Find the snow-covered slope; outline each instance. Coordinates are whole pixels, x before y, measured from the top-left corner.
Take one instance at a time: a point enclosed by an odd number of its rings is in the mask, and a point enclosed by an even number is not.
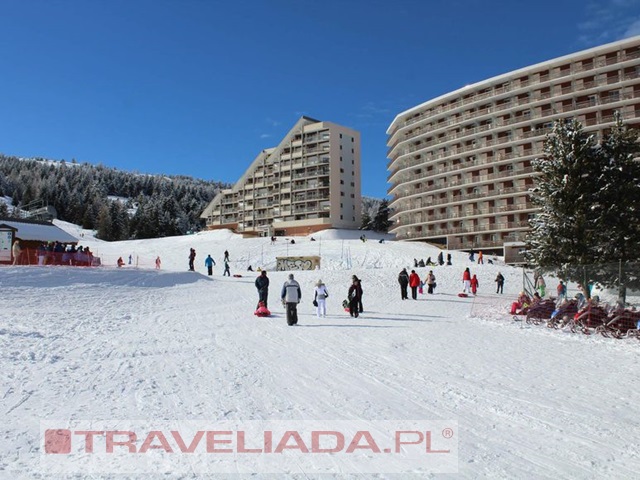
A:
[[[40,267],[0,267],[0,412],[0,478],[52,478],[43,463],[41,424],[43,420],[106,422],[125,429],[127,420],[171,421],[323,421],[328,429],[337,421],[455,420],[458,425],[458,478],[636,478],[640,467],[640,394],[633,384],[639,368],[640,342],[566,333],[514,323],[506,311],[522,286],[522,271],[499,264],[472,265],[464,254],[453,252],[453,266],[432,267],[438,283],[435,295],[420,295],[418,300],[401,300],[397,279],[400,268],[413,266],[413,259],[437,258],[438,250],[425,244],[370,240],[365,243],[336,231],[299,238],[293,245],[281,239],[243,239],[227,230],[161,239],[107,243],[71,226],[105,263],[102,268]],[[274,272],[275,257],[286,255],[321,255],[321,270],[295,273],[303,291],[298,327],[288,327],[278,297],[288,272]],[[271,280],[269,306],[275,316],[261,319],[252,315],[257,299],[253,272],[246,272],[247,265],[265,267]],[[341,307],[353,274],[362,277],[364,312],[358,319],[350,318]],[[156,469],[158,478],[219,478],[180,468],[175,456],[168,456]],[[313,285],[320,277],[329,289],[327,318],[317,318],[311,305]],[[480,286],[478,298],[458,298],[464,267],[478,275]],[[403,475],[361,473],[342,464],[335,478],[407,478]],[[230,252],[232,272],[243,277],[221,277],[223,251]],[[292,478],[316,478],[316,471],[302,468],[287,470]],[[496,295],[494,279],[499,270],[506,278],[505,295]],[[213,277],[206,277],[204,258],[210,253],[217,263]],[[187,256],[191,247],[197,249],[196,272],[187,272]],[[115,259],[132,255],[133,263],[117,269]],[[125,478],[107,470],[89,478]],[[160,272],[151,267],[157,255],[163,260]],[[424,280],[429,268],[416,269]],[[281,474],[256,478],[289,478]],[[156,478],[148,473],[133,478]]]

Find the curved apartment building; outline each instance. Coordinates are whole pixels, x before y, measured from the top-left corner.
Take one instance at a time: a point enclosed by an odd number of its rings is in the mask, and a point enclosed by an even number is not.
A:
[[[529,228],[528,219],[537,212],[526,193],[534,183],[532,160],[543,155],[543,143],[556,119],[576,117],[587,131],[600,135],[613,125],[615,110],[620,112],[626,124],[640,128],[640,36],[594,48],[507,73],[448,93],[398,114],[388,129],[388,164],[393,226],[391,230],[399,239],[422,240],[440,244],[449,249],[481,249],[501,253],[506,243],[522,241]]]

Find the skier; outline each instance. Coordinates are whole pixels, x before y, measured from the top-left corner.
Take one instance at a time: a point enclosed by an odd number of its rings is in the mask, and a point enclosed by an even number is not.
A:
[[[505,280],[503,275],[499,272],[498,273],[498,274],[495,280],[495,281],[497,284],[497,289],[496,293],[498,294],[498,293],[502,294],[503,293],[504,281]]]
[[[194,266],[194,261],[196,256],[196,252],[194,248],[190,248],[189,261],[189,271],[195,271]]]
[[[349,304],[349,308],[350,316],[358,318],[360,312],[360,308],[362,293],[361,284],[359,279],[354,275],[352,278],[352,284],[349,289],[348,294]]]
[[[467,293],[467,294],[471,292],[470,288],[471,286],[471,277],[470,270],[467,266],[463,274],[463,293]]]
[[[213,266],[215,265],[215,261],[213,259],[210,254],[209,254],[205,260],[205,267],[206,265],[208,271],[208,275],[211,276],[213,275]]]
[[[398,277],[398,281],[400,285],[401,291],[401,300],[408,299],[407,288],[409,284],[409,276],[406,270],[406,268],[403,268]]]
[[[317,317],[326,317],[326,299],[328,296],[328,291],[325,285],[322,280],[318,280],[315,287],[314,292],[314,304],[316,308]]]
[[[286,311],[287,323],[289,326],[296,325],[298,320],[297,315],[297,306],[301,299],[301,292],[300,287],[293,274],[289,274],[288,279],[283,285],[281,293],[281,298],[284,306],[286,306]]]
[[[415,270],[412,270],[410,275],[409,278],[409,285],[411,289],[412,295],[412,299],[417,300],[417,290],[420,284],[420,279]]]
[[[224,263],[224,269],[223,276],[228,275],[226,276],[231,276],[230,273],[230,269],[228,260],[225,260]]]
[[[265,307],[267,307],[268,301],[268,288],[270,283],[266,270],[262,270],[260,274],[255,281],[255,285],[259,295],[258,307],[260,304],[260,302],[263,302]]]
[[[477,294],[477,289],[479,285],[479,283],[476,275],[474,274],[470,282],[471,288],[471,290],[474,296]]]

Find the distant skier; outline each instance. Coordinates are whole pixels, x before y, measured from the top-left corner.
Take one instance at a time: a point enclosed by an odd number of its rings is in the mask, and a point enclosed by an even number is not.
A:
[[[194,265],[194,261],[196,256],[196,252],[194,248],[190,248],[189,261],[189,271],[195,271]]]
[[[268,289],[270,281],[267,275],[266,270],[262,270],[260,274],[255,281],[255,285],[258,292],[259,298],[258,305],[260,305],[260,302],[263,302],[266,308],[268,304]]]
[[[206,265],[208,271],[208,275],[211,276],[213,275],[213,266],[215,265],[215,261],[213,259],[210,254],[209,254],[205,260],[205,267]]]
[[[300,287],[293,274],[289,274],[288,279],[283,285],[281,293],[281,297],[283,304],[286,308],[286,313],[287,323],[289,326],[296,325],[298,321],[297,312],[297,306],[301,299],[301,292]]]

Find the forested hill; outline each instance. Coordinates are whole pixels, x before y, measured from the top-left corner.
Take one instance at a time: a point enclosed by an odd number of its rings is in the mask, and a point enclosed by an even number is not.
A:
[[[203,228],[199,216],[220,189],[230,187],[222,182],[206,181],[184,176],[163,176],[126,172],[98,165],[72,163],[39,159],[22,159],[0,155],[0,197],[7,196],[12,198],[14,206],[23,206],[38,200],[55,207],[59,219],[78,224],[90,229],[96,229],[100,238],[107,240],[118,240],[138,238],[151,238],[183,234]],[[0,216],[12,213],[0,210]]]

